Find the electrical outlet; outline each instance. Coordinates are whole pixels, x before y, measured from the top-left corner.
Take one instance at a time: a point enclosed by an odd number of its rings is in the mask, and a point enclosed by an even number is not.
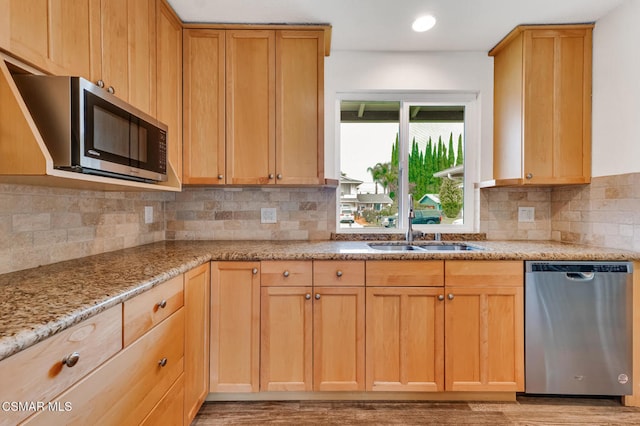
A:
[[[535,208],[533,207],[519,207],[518,210],[518,221],[521,222],[534,222],[535,216]]]
[[[266,224],[272,224],[277,223],[277,217],[276,208],[261,208],[261,223]]]
[[[153,222],[153,207],[151,206],[145,206],[144,211],[144,222],[145,224],[149,224]]]

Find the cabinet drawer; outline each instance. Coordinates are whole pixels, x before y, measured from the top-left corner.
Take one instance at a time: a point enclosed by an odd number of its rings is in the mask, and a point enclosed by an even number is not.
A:
[[[184,309],[180,309],[160,324],[67,391],[55,399],[60,405],[71,404],[72,410],[63,413],[54,411],[43,411],[28,419],[28,425],[76,424],[81,425],[97,424],[120,425],[139,424],[154,408],[176,381],[183,374],[184,354]],[[161,365],[161,360],[166,360],[165,366]]]
[[[382,260],[378,261],[367,261],[366,266],[366,286],[444,286],[444,261],[427,261],[393,260],[387,261]]]
[[[0,401],[19,401],[48,402],[119,351],[122,347],[122,305],[119,304],[107,310],[0,362],[0,376],[3,384],[11,383],[11,386],[0,386]],[[5,411],[0,417],[0,424],[16,424],[33,412],[25,411]],[[76,364],[71,367],[63,364],[63,358],[75,353],[79,355]]]
[[[182,375],[174,384],[139,426],[178,425],[183,424],[184,396],[185,392],[184,385],[184,375]],[[189,423],[184,423],[186,426]]]
[[[311,286],[313,277],[313,265],[311,261],[263,261],[261,264],[261,286]]]
[[[183,276],[180,275],[144,293],[124,302],[124,337],[123,341],[125,347],[133,342],[149,330],[182,307],[184,302],[183,295]]]
[[[365,265],[364,261],[314,261],[313,266],[314,271],[313,276],[313,282],[314,286],[364,286],[365,280]]]
[[[445,261],[445,280],[447,286],[463,285],[504,286],[523,286],[524,282],[524,266],[522,261],[459,261]]]

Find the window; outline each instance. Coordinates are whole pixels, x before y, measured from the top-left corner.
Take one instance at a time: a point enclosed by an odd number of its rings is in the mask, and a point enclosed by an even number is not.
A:
[[[411,194],[415,215],[412,223],[414,229],[426,232],[473,232],[475,220],[473,181],[478,131],[474,131],[476,94],[339,94],[340,127],[339,132],[341,177],[339,211],[351,210],[353,218],[338,221],[339,232],[403,232],[408,227],[408,204]]]

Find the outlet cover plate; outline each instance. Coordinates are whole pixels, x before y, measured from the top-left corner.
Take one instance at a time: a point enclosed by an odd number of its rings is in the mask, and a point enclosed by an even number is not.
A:
[[[533,207],[519,207],[518,210],[518,221],[521,222],[534,222],[535,216],[535,208]]]
[[[266,224],[273,224],[277,223],[277,217],[276,208],[261,208],[261,223]]]
[[[145,224],[149,224],[153,222],[153,207],[151,206],[145,206],[144,209],[144,222]]]

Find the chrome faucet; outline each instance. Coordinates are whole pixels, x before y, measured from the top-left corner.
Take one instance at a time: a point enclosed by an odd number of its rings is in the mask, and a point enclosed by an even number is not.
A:
[[[408,229],[406,235],[406,240],[409,245],[413,244],[413,234],[412,221],[415,217],[415,214],[413,204],[413,198],[412,194],[408,194],[408,203],[409,207],[408,212]]]

